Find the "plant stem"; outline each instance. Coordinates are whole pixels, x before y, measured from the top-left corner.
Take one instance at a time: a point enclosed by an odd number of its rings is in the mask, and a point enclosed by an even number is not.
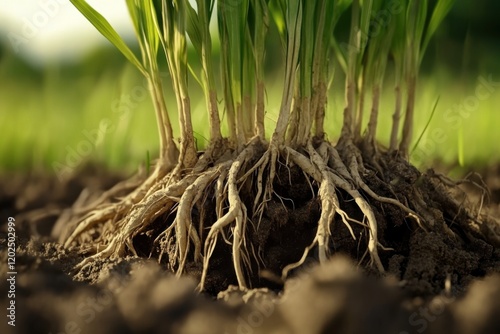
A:
[[[305,147],[310,137],[311,123],[311,100],[309,96],[306,96],[301,99],[301,105],[300,112],[301,119],[299,123],[299,133],[297,139],[297,145],[301,147]]]
[[[348,50],[348,64],[346,80],[345,97],[345,101],[346,105],[344,111],[344,115],[343,124],[341,132],[341,138],[352,139],[354,128],[354,119],[356,103],[356,79],[357,61],[358,55],[361,51],[361,42],[359,36],[360,14],[360,5],[359,0],[353,0],[352,7],[351,26]]]
[[[326,61],[325,45],[323,43],[325,38],[325,34],[329,34],[331,31],[325,31],[327,10],[326,12],[327,0],[319,0],[316,9],[316,19],[318,22],[314,47],[314,55],[312,69],[312,85],[313,87],[311,103],[311,113],[314,118],[315,130],[315,136],[321,139],[324,135],[324,128],[325,106],[326,101],[323,97],[326,93],[326,86],[324,83],[324,79],[326,76],[326,72],[324,68]]]
[[[217,95],[214,74],[212,66],[212,47],[209,21],[210,23],[210,18],[208,17],[207,0],[197,0],[198,13],[200,20],[201,39],[202,41],[201,56],[205,86],[206,99],[210,125],[210,138],[211,142],[220,142],[222,138],[220,120],[217,101]]]
[[[291,108],[295,83],[296,72],[298,61],[301,37],[302,13],[302,9],[301,2],[296,0],[291,0],[288,2],[287,15],[287,29],[288,33],[286,57],[286,64],[284,86],[280,110],[275,130],[272,137],[272,142],[277,145],[281,145],[284,141],[290,115]]]
[[[254,55],[255,73],[255,84],[256,100],[254,122],[254,133],[262,139],[265,139],[265,106],[264,102],[265,94],[265,82],[264,67],[265,43],[269,25],[269,10],[267,0],[253,0],[251,3],[253,10],[254,21],[253,42]]]
[[[413,133],[414,110],[416,89],[416,75],[410,75],[408,81],[408,97],[407,102],[406,113],[403,126],[403,131],[399,149],[404,157],[408,157],[409,152],[409,148],[411,141]]]
[[[315,96],[317,100],[315,103],[317,104],[315,117],[315,136],[318,138],[323,138],[325,134],[324,127],[325,116],[325,112],[327,100],[327,86],[324,81],[320,81],[320,83],[318,84]]]
[[[358,104],[357,109],[357,114],[356,121],[354,127],[354,136],[357,140],[360,137],[364,114],[365,91],[366,90],[365,86],[365,82],[362,78],[361,81],[359,85]]]
[[[398,147],[398,138],[400,121],[401,117],[402,95],[400,84],[398,83],[395,87],[395,109],[392,118],[393,119],[392,126],[390,141],[390,151],[396,151]]]
[[[346,80],[345,97],[346,105],[344,109],[344,113],[343,126],[341,132],[341,138],[352,138],[353,132],[353,128],[354,120],[353,113],[355,109],[356,91],[355,92],[356,87],[355,83],[350,80]]]
[[[244,120],[243,124],[244,126],[245,142],[252,137],[253,137],[254,132],[255,116],[255,107],[253,103],[252,104],[253,97],[249,95],[244,95],[243,100],[243,112]]]
[[[373,87],[372,92],[372,107],[370,115],[370,119],[368,125],[367,139],[368,143],[374,145],[375,143],[376,135],[378,120],[379,105],[380,95],[380,86],[377,82]]]
[[[224,104],[226,109],[227,119],[227,123],[229,131],[229,141],[235,146],[237,141],[236,126],[235,113],[233,100],[233,96],[231,92],[230,73],[229,56],[229,52],[227,42],[223,42],[225,40],[227,41],[227,34],[224,27],[224,31],[220,31],[221,39],[221,72],[223,91],[224,100]]]
[[[263,139],[265,138],[265,132],[264,121],[265,113],[264,94],[265,90],[264,89],[264,84],[262,80],[257,80],[257,93],[255,117],[255,130],[254,130],[256,135]]]
[[[173,37],[170,42],[173,47],[169,55],[169,60],[174,85],[174,89],[177,101],[177,105],[180,110],[179,115],[179,122],[181,133],[181,138],[179,163],[188,168],[193,167],[197,160],[197,152],[195,144],[191,115],[191,111],[189,95],[187,87],[187,58],[186,35],[186,10],[184,1],[176,1],[177,8],[174,12],[173,33]]]
[[[177,158],[177,150],[173,138],[173,132],[166,105],[163,96],[162,85],[161,80],[156,73],[148,76],[148,82],[153,102],[154,102],[154,107],[157,120],[157,124],[160,138],[160,156],[159,156],[161,163],[173,164]]]

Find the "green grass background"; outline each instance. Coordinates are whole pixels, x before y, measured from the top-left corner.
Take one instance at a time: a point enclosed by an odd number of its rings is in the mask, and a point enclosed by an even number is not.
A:
[[[51,64],[42,69],[31,67],[4,45],[0,50],[0,172],[12,170],[28,171],[35,170],[54,173],[54,164],[66,165],[73,152],[86,148],[85,154],[79,154],[78,167],[89,161],[101,163],[112,169],[133,171],[146,161],[148,153],[155,158],[158,148],[158,138],[155,117],[143,79],[111,46],[96,51],[77,64]],[[489,21],[476,13],[481,10],[487,16],[488,8],[479,7],[469,13],[470,8],[461,3],[452,12],[430,47],[424,62],[417,95],[417,109],[414,140],[418,139],[429,120],[429,125],[412,157],[414,163],[421,167],[429,167],[438,162],[457,168],[477,168],[500,162],[499,134],[500,118],[500,84],[470,112],[470,116],[461,118],[459,128],[445,118],[445,114],[474,95],[481,77],[500,82],[500,38],[484,32],[492,27],[479,25]],[[279,66],[281,56],[279,46],[268,50],[267,61],[268,70],[266,123],[269,135],[276,120],[281,96],[282,72]],[[334,141],[339,133],[344,105],[342,75],[337,67],[330,93],[326,123],[329,138]],[[193,120],[199,147],[202,150],[208,136],[208,122],[203,94],[191,76]],[[390,133],[391,117],[394,107],[393,83],[389,72],[381,101],[380,126],[378,132],[381,143],[387,144]],[[178,135],[175,100],[166,75],[166,97],[175,130]],[[98,131],[105,121],[112,128],[95,141],[89,141],[85,134]],[[370,102],[368,94],[366,101],[365,121],[368,117]],[[431,119],[432,107],[439,96],[439,101],[434,115]],[[124,96],[136,94],[131,103]],[[440,134],[438,142],[433,137],[437,130]],[[221,117],[225,116],[221,107]]]
[[[90,160],[99,161],[112,168],[130,170],[136,168],[145,160],[148,150],[154,157],[158,148],[158,138],[154,114],[144,81],[131,67],[123,64],[122,68],[103,69],[94,73],[85,73],[82,77],[68,78],[56,67],[45,70],[37,80],[19,80],[12,82],[0,81],[0,99],[3,111],[0,115],[0,132],[3,138],[0,142],[1,170],[24,169],[37,169],[53,171],[54,162],[65,163],[72,151],[87,152],[85,141],[92,144],[91,152],[79,155],[85,161]],[[419,83],[415,129],[415,142],[429,121],[431,122],[414,153],[414,162],[426,167],[437,161],[452,165],[478,166],[491,164],[500,161],[500,152],[498,148],[500,117],[498,110],[500,103],[500,85],[487,99],[480,101],[469,117],[460,117],[452,123],[444,117],[447,111],[459,116],[457,104],[462,104],[469,96],[474,98],[479,77],[488,78],[487,73],[468,77],[462,80],[447,72],[441,72],[430,76],[424,75]],[[332,86],[326,121],[327,132],[331,141],[338,137],[344,103],[341,80],[335,80]],[[192,100],[194,126],[200,150],[205,145],[208,134],[208,123],[203,95],[196,88]],[[379,137],[381,143],[387,144],[390,135],[391,117],[394,106],[394,94],[390,83],[383,93],[380,118]],[[266,115],[267,131],[271,132],[277,117],[281,91],[278,73],[267,87],[268,106]],[[86,134],[98,131],[106,120],[111,127],[96,140],[89,140]],[[176,106],[172,92],[167,89],[166,94],[169,111],[175,120]],[[436,130],[442,130],[443,134],[437,143],[432,136]],[[432,107],[438,97],[440,98],[435,114],[431,119]],[[368,113],[370,101],[367,95],[366,113]],[[174,129],[178,134],[178,123],[174,120]],[[459,151],[464,156],[459,162]],[[461,134],[463,147],[459,146]],[[130,95],[129,101],[123,95]],[[455,127],[457,121],[461,126]]]

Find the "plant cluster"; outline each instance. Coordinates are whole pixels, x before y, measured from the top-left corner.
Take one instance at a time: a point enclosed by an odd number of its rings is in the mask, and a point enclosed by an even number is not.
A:
[[[385,178],[387,167],[386,160],[407,157],[412,138],[415,99],[419,67],[431,38],[451,7],[453,0],[389,0],[195,0],[126,0],[141,51],[137,57],[104,18],[83,0],[70,0],[105,37],[109,39],[148,80],[157,119],[160,142],[159,159],[153,172],[144,180],[138,177],[120,184],[102,195],[98,200],[75,210],[75,228],[66,240],[66,246],[85,240],[84,233],[97,226],[101,231],[95,239],[102,248],[83,262],[82,267],[97,258],[113,257],[134,251],[133,238],[149,229],[154,221],[170,213],[173,218],[155,239],[164,254],[168,254],[172,267],[180,276],[189,260],[204,264],[200,287],[202,291],[217,241],[222,240],[232,245],[232,260],[239,287],[248,288],[251,262],[259,262],[261,250],[248,240],[248,226],[258,230],[268,202],[279,197],[273,189],[279,169],[300,168],[321,205],[321,213],[314,238],[300,260],[282,267],[282,278],[306,259],[311,249],[316,249],[320,263],[331,254],[332,221],[338,216],[356,240],[351,224],[357,224],[363,228],[371,264],[383,273],[384,269],[378,250],[385,249],[378,240],[376,216],[367,198],[396,207],[424,228],[429,228],[432,219],[422,202],[411,203],[379,195],[367,185],[366,176],[375,174],[390,189],[392,180]],[[278,117],[273,133],[265,134],[266,92],[265,58],[267,33],[271,29],[278,29],[283,52],[283,85]],[[390,58],[395,72],[395,107],[390,147],[383,150],[376,141],[380,97]],[[199,154],[193,133],[190,86],[200,83],[204,93],[210,128],[209,145]],[[345,89],[345,106],[340,137],[335,145],[328,140],[324,126],[326,114],[340,112],[327,108],[329,89]],[[166,58],[178,110],[167,110],[158,57]],[[208,195],[214,204],[216,221],[193,220],[193,209],[206,203]],[[364,218],[358,221],[345,212],[340,192],[347,194],[356,204]],[[339,20],[350,13],[349,41],[342,41],[335,33]],[[202,73],[189,73],[192,68],[187,56],[188,39],[196,51]],[[335,59],[345,73],[345,87],[331,87]],[[365,96],[372,93],[368,127],[363,129]],[[212,43],[217,38],[220,43],[220,64],[215,64]],[[172,130],[171,119],[178,119],[181,129],[178,144]],[[241,194],[246,188],[253,201],[243,201]],[[228,135],[223,135],[221,114],[227,123]],[[210,21],[217,18],[217,32],[211,30]],[[129,194],[116,201],[116,195],[125,191]],[[190,74],[198,80],[189,81]],[[407,107],[403,115],[403,101]]]

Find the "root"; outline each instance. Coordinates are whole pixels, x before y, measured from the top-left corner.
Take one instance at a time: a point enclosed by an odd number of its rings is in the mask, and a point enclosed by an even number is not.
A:
[[[309,158],[288,147],[287,152],[296,164],[316,181],[320,184],[319,196],[322,204],[322,211],[318,226],[317,232],[312,245],[305,250],[304,257],[316,242],[318,246],[319,256],[320,262],[324,262],[328,255],[329,251],[327,245],[331,232],[329,227],[335,213],[339,213],[354,239],[356,239],[348,221],[348,216],[340,209],[340,205],[335,193],[335,186],[345,191],[353,198],[360,209],[367,219],[368,223],[369,236],[368,249],[371,259],[371,263],[375,264],[380,273],[385,271],[379,256],[378,251],[377,225],[374,213],[370,206],[355,187],[349,182],[352,177],[343,163],[338,154],[334,155],[335,165],[338,170],[338,174],[329,169],[320,154],[313,147],[310,141],[308,147]],[[286,266],[283,272],[283,277],[291,269],[296,265]]]
[[[318,195],[319,195],[322,205],[322,212],[318,223],[318,227],[316,237],[318,244],[319,259],[320,263],[324,263],[326,261],[329,254],[328,243],[331,232],[330,229],[330,225],[333,220],[336,210],[340,208],[332,178],[329,177],[325,162],[321,157],[314,149],[310,141],[308,144],[308,151],[312,161],[318,168],[321,174],[321,183]],[[349,224],[347,223],[348,227],[352,234],[352,231]]]
[[[201,252],[201,241],[196,230],[192,225],[191,212],[195,202],[197,202],[203,194],[208,184],[216,178],[218,174],[218,169],[213,169],[204,173],[195,180],[191,185],[187,187],[179,201],[179,205],[177,210],[177,214],[174,222],[179,251],[179,255],[181,259],[184,259],[187,252],[187,236],[191,237],[195,247],[195,251],[194,258],[195,262],[200,262],[202,257]],[[179,275],[182,271],[182,266],[179,271]],[[221,168],[225,168],[224,164]]]
[[[109,190],[105,192],[96,200],[86,205],[73,208],[73,220],[66,225],[70,228],[78,223],[76,229],[67,237],[67,232],[62,234],[61,237],[65,247],[68,248],[80,234],[100,224],[105,223],[111,219],[117,220],[124,216],[131,208],[135,204],[145,197],[154,187],[160,183],[157,181],[167,175],[167,169],[158,165],[154,170],[152,174],[141,183],[140,182],[141,177],[135,176],[128,180],[119,183]],[[111,202],[118,194],[126,190],[135,188],[135,190],[117,202]]]
[[[236,159],[232,162],[228,172],[227,182],[229,209],[225,215],[219,216],[222,211],[220,207],[222,202],[221,198],[222,196],[220,190],[217,196],[218,204],[218,219],[211,227],[205,242],[204,259],[202,275],[198,289],[203,291],[209,267],[209,262],[216,245],[218,233],[224,228],[234,222],[235,226],[233,232],[233,263],[239,287],[243,289],[247,288],[241,264],[241,257],[242,245],[244,241],[244,228],[247,217],[247,213],[246,208],[240,198],[238,188],[238,174],[243,165],[254,153],[254,146],[250,145],[241,152]],[[218,190],[222,189],[220,178],[218,184]]]
[[[133,242],[135,236],[148,230],[162,228],[156,234],[155,245],[159,240],[159,259],[166,253],[171,268],[179,276],[185,274],[187,263],[199,263],[202,267],[198,291],[205,291],[213,257],[219,238],[231,246],[231,261],[238,286],[244,290],[252,285],[252,269],[265,267],[262,250],[249,236],[249,224],[258,232],[269,202],[281,200],[281,196],[274,192],[274,180],[278,174],[278,168],[289,168],[296,166],[304,173],[313,193],[312,198],[317,197],[321,205],[321,211],[313,240],[304,250],[300,259],[296,262],[284,265],[280,270],[283,281],[291,271],[304,263],[313,249],[317,249],[317,257],[320,263],[326,262],[332,252],[332,241],[336,231],[332,226],[337,215],[354,240],[366,238],[366,255],[370,255],[368,263],[383,274],[385,270],[379,255],[379,249],[392,250],[383,246],[379,240],[377,223],[374,210],[368,200],[394,206],[416,221],[425,230],[432,228],[432,213],[426,212],[424,203],[417,193],[411,195],[414,206],[410,208],[397,199],[379,195],[368,186],[365,180],[370,172],[365,168],[360,149],[348,140],[340,143],[335,147],[323,139],[310,139],[305,146],[296,149],[286,145],[279,146],[276,141],[267,144],[259,137],[255,137],[237,152],[220,147],[207,153],[207,157],[199,160],[199,164],[188,170],[176,168],[170,173],[163,175],[158,171],[128,196],[116,203],[107,203],[94,211],[88,212],[66,241],[66,248],[79,241],[92,228],[103,229],[96,241],[103,249],[79,264],[80,269],[99,259],[115,258],[129,252],[137,255]],[[339,192],[347,193],[353,200],[364,218],[359,222],[345,212],[345,204],[339,200]],[[202,215],[193,222],[193,210],[213,204],[213,215]],[[151,224],[166,213],[176,215],[166,226],[159,227]],[[362,238],[354,233],[353,223],[363,227]],[[241,197],[242,191],[250,192]],[[212,222],[205,220],[211,216]]]
[[[396,206],[400,209],[408,214],[408,216],[414,219],[422,229],[426,230],[422,224],[422,220],[416,212],[404,205],[399,201],[395,199],[390,198],[377,195],[374,191],[370,189],[362,179],[359,172],[359,166],[355,159],[352,159],[350,166],[351,174],[356,185],[360,188],[374,200],[382,203],[391,204]]]
[[[89,212],[93,210],[97,207],[106,202],[118,196],[118,194],[131,190],[136,189],[143,181],[141,180],[142,176],[138,174],[129,179],[124,181],[117,184],[110,189],[104,192],[94,201],[82,207],[76,207],[74,210],[74,214],[84,214]]]

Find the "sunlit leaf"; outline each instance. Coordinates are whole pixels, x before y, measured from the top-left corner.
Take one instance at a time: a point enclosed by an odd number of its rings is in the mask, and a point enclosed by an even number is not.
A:
[[[429,23],[426,31],[424,40],[421,48],[422,52],[422,57],[424,55],[430,40],[442,22],[453,6],[456,0],[439,0],[436,5],[434,9]]]
[[[135,55],[116,31],[104,17],[93,8],[84,0],[70,0],[73,5],[88,19],[91,24],[95,26],[97,30],[115,46],[125,57],[143,73],[145,74],[146,72],[145,68]]]

